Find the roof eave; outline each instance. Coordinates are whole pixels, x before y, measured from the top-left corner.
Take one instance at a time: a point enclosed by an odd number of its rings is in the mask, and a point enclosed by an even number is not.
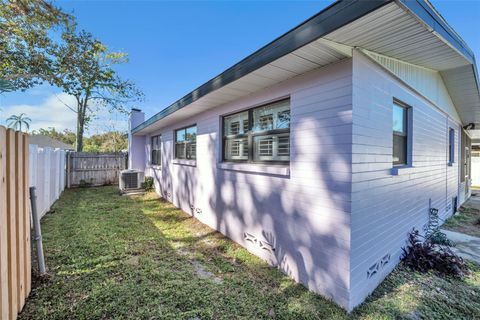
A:
[[[381,7],[386,4],[393,2],[393,0],[374,0],[370,1],[354,0],[342,0],[334,3],[298,26],[279,37],[207,82],[156,114],[138,126],[132,129],[132,133],[136,133],[146,128],[161,119],[190,104],[211,92],[220,88],[272,62],[281,57],[298,49],[347,24]]]
[[[155,123],[212,92],[292,52],[373,11],[391,2],[395,2],[410,12],[429,30],[457,52],[472,66],[472,70],[476,84],[477,93],[480,93],[479,86],[478,73],[473,52],[445,21],[435,9],[427,2],[423,0],[375,0],[371,1],[351,0],[341,0],[331,5],[301,24],[268,44],[183,97],[168,107],[162,110],[132,130],[132,133],[138,133]]]

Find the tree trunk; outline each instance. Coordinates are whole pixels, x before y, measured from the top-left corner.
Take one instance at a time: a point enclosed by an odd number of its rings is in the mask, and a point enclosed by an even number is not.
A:
[[[81,152],[83,149],[83,144],[84,124],[84,119],[81,118],[83,118],[82,113],[78,113],[77,119],[77,123],[76,142],[76,150],[77,152]]]
[[[76,145],[76,151],[79,152],[83,151],[83,140],[85,121],[88,102],[89,97],[89,93],[88,90],[84,98],[77,97],[77,124]]]

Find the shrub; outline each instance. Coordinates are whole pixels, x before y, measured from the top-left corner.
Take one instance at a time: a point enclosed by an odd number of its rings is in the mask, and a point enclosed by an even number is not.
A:
[[[437,229],[436,231],[429,235],[429,236],[427,239],[434,244],[443,245],[452,247],[456,245],[455,243],[447,238],[446,234]]]
[[[469,273],[467,266],[462,258],[453,253],[449,247],[438,245],[427,239],[423,239],[418,230],[415,229],[409,234],[407,247],[402,249],[403,253],[402,259],[408,268],[421,272],[436,271],[442,274],[449,275],[456,277],[462,277]]]
[[[142,188],[146,191],[150,191],[154,190],[154,182],[153,177],[146,177],[144,182],[142,184]]]

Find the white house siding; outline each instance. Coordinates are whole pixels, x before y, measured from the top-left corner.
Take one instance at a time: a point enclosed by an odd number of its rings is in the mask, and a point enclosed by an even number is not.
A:
[[[414,89],[422,95],[426,97],[434,103],[439,108],[446,113],[453,119],[460,123],[460,118],[448,92],[440,72],[408,63],[389,57],[365,50],[361,50]]]
[[[221,232],[280,269],[312,290],[332,298],[347,309],[349,305],[350,267],[350,243],[352,116],[351,97],[352,63],[350,59],[286,81],[241,99],[226,104],[155,133],[162,135],[163,155],[161,168],[148,166],[145,173],[155,177],[157,191],[183,210],[213,228]],[[289,168],[278,168],[276,174],[246,171],[253,170],[272,170],[276,166],[238,165],[231,170],[220,168],[221,157],[221,115],[239,111],[287,96],[291,98],[291,158]],[[197,123],[197,160],[195,166],[173,163],[173,134],[175,129]],[[257,238],[256,242],[246,240],[244,236]]]
[[[384,278],[397,264],[408,233],[414,228],[422,230],[427,222],[430,206],[438,209],[442,218],[452,214],[452,198],[458,195],[460,130],[456,114],[448,114],[442,110],[449,110],[444,106],[438,108],[362,53],[355,51],[353,58],[353,134],[352,159],[351,267],[351,292],[350,309],[361,302]],[[392,164],[392,102],[395,97],[412,107],[413,122],[412,133],[413,151],[413,168],[405,170],[397,176],[391,174]],[[455,163],[448,167],[448,133],[449,125],[455,129]],[[376,273],[368,277],[369,268],[376,269]]]

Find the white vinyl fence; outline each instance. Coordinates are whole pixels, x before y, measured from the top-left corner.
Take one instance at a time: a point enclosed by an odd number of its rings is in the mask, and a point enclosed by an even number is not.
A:
[[[29,145],[29,168],[30,186],[36,187],[37,207],[39,217],[43,217],[50,209],[52,205],[59,197],[62,192],[65,188],[65,150],[47,148],[49,147],[40,148],[36,145]]]
[[[480,186],[480,157],[475,155],[476,154],[472,154],[471,161],[471,172],[472,186]]]

